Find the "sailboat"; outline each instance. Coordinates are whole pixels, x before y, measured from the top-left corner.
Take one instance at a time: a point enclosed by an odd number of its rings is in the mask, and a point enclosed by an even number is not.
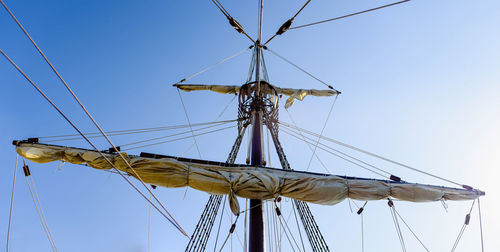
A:
[[[17,153],[22,157],[24,176],[32,178],[31,162],[42,163],[57,161],[86,166],[111,172],[116,176],[121,176],[181,234],[188,237],[186,251],[206,251],[208,241],[214,243],[214,250],[232,249],[232,237],[236,226],[244,226],[242,248],[249,251],[300,250],[326,251],[335,250],[327,244],[328,237],[321,234],[321,223],[314,218],[307,203],[333,205],[343,202],[352,203],[353,215],[362,216],[373,200],[385,200],[392,215],[401,247],[405,251],[404,236],[398,221],[403,219],[395,207],[400,201],[421,202],[437,202],[446,208],[447,201],[466,200],[478,204],[484,192],[471,186],[453,181],[345,143],[302,128],[290,116],[291,122],[281,121],[279,107],[300,106],[296,100],[310,101],[311,96],[337,97],[340,93],[331,85],[324,83],[327,89],[291,88],[274,85],[268,76],[263,57],[265,51],[275,52],[263,42],[260,34],[255,40],[243,30],[243,26],[230,16],[226,16],[231,26],[254,42],[244,51],[251,51],[253,56],[247,80],[241,85],[185,84],[193,75],[178,81],[174,86],[179,92],[179,96],[187,121],[187,125],[144,128],[135,130],[105,132],[99,127],[100,132],[92,133],[79,132],[81,136],[62,135],[51,137],[35,137],[14,141]],[[99,136],[147,133],[188,127],[183,138],[195,141],[187,149],[196,149],[200,158],[182,157],[160,153],[142,152],[136,155],[128,153],[130,144],[115,145],[109,138],[110,147],[105,149],[72,147],[49,142],[84,137],[92,145],[92,138]],[[285,149],[281,144],[279,136],[280,129],[305,142],[312,152],[311,158],[323,163],[316,152],[322,150],[360,167],[381,177],[377,179],[347,175],[296,170],[288,161]],[[233,101],[238,104],[238,119],[192,124],[180,91],[208,90],[231,95]],[[187,186],[211,195],[199,220],[191,233],[187,232],[155,195],[156,187],[178,188]],[[235,141],[226,161],[202,159],[197,140],[210,125],[222,130],[220,126],[231,122],[237,124]],[[332,143],[362,154],[456,185],[456,187],[408,182],[405,177],[396,175],[351,155],[331,148]],[[241,149],[245,134],[249,135],[246,161],[234,164]],[[153,141],[157,144],[171,141],[162,141],[163,136],[131,142],[142,147]],[[223,218],[231,218],[225,230],[219,228],[215,235],[214,223],[218,220],[222,223]],[[298,234],[292,234],[290,218],[292,211],[297,219]],[[270,151],[272,144],[277,152],[277,160],[271,167],[270,156],[264,151]],[[267,140],[273,142],[265,147],[264,129],[268,129],[270,135]],[[290,28],[286,21],[276,34],[282,33]],[[53,249],[57,250],[52,235],[48,232],[49,240]],[[45,218],[41,215],[44,230],[49,230]],[[34,198],[35,204],[41,213],[41,203]],[[469,224],[470,212],[466,216],[464,226]],[[285,203],[291,205],[285,215]],[[218,5],[223,13],[228,13],[223,7]],[[232,213],[222,213],[225,207]],[[453,249],[459,244],[457,238]],[[217,142],[213,142],[214,146],[220,147]],[[271,229],[275,232],[274,237],[270,233]],[[131,178],[135,178],[137,182],[131,182]]]

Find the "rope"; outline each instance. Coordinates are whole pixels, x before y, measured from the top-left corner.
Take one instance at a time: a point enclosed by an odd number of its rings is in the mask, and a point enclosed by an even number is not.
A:
[[[333,109],[338,97],[338,95],[336,95],[334,100],[329,111],[326,119],[320,134],[318,137],[316,144],[314,145],[314,149],[309,161],[306,171],[308,171],[310,167],[312,160],[315,155],[318,145],[325,129],[327,125],[329,119],[333,110]]]
[[[468,214],[466,216],[464,224],[463,224],[458,236],[453,246],[451,251],[454,252],[457,247],[465,230],[469,223],[470,219],[470,215],[472,211],[474,204],[476,200],[475,199],[472,203],[471,207]]]
[[[236,96],[233,96],[233,97],[230,101],[224,108],[220,114],[219,114],[215,120],[218,120],[221,116],[222,118],[222,116],[227,109],[232,103],[235,100]],[[183,156],[191,150],[194,145],[194,143],[190,145],[180,156]],[[238,121],[238,119],[234,119],[236,120],[231,120],[234,121]],[[187,192],[187,189],[186,190]]]
[[[311,1],[312,0],[308,0],[297,12],[292,18],[288,20],[283,24],[282,25],[275,34],[264,43],[264,47],[267,44],[278,35],[282,35],[284,33],[288,30],[289,30],[291,25],[293,21],[297,16]]]
[[[362,248],[362,252],[366,251],[364,249],[364,226],[363,215],[365,214],[361,213],[360,215],[361,223],[361,234],[362,244],[361,242]]]
[[[50,231],[49,229],[43,213],[42,209],[36,189],[34,182],[31,175],[28,170],[27,171],[25,170],[25,179],[36,210],[36,211],[41,223],[48,240],[51,246],[52,250],[57,252],[57,249]],[[33,189],[33,191],[31,187],[28,178],[28,176],[30,176],[32,181]],[[28,169],[26,165],[25,163],[22,169]],[[24,159],[23,158],[23,163],[24,163]],[[32,192],[34,191],[35,193]]]
[[[178,82],[174,84],[174,86],[184,82],[204,72],[209,70],[218,65],[235,57],[240,55],[254,47],[252,46],[248,48],[246,48],[234,54],[219,61],[205,68],[198,72],[193,74],[190,76],[185,78]]]
[[[392,216],[396,231],[397,231],[398,237],[400,241],[403,252],[406,252],[406,249],[403,237],[399,224],[397,217],[394,211],[394,207],[393,202],[391,199],[387,199],[389,200],[388,204],[389,202],[390,211]]]
[[[216,251],[216,249],[218,241],[221,225],[224,213],[225,207],[222,207],[222,210],[220,218],[218,227],[217,231],[216,240],[215,238],[214,252]],[[223,206],[225,205],[226,199],[226,195],[224,198]]]
[[[344,157],[338,154],[332,152],[327,149],[318,146],[318,148],[328,153],[338,157],[361,168],[362,168],[371,172],[385,178],[389,178],[390,177],[383,174],[373,170],[355,162]],[[300,140],[298,136],[297,136],[292,133],[288,132],[288,130],[284,129],[282,129],[283,132],[296,138]],[[351,156],[347,156],[359,162],[363,162],[358,159],[355,159]],[[306,143],[311,144],[313,143],[311,142],[305,141]],[[332,147],[327,146],[326,147],[330,149]],[[320,143],[321,146],[324,146],[324,144]],[[390,173],[388,173],[382,170],[384,172],[388,174]],[[342,153],[346,155],[348,154]]]
[[[464,185],[444,178],[424,171],[418,169],[404,164],[384,157],[374,153],[358,148],[340,141],[336,140],[323,136],[322,135],[322,139],[345,147],[354,150],[368,155],[374,157],[381,159],[390,163],[392,163],[405,168],[433,177],[440,180],[460,186]],[[295,128],[313,136],[318,136],[319,134],[306,130],[302,128],[295,127]],[[283,122],[278,122],[282,125],[290,127],[294,127],[293,125]]]
[[[270,49],[266,47],[268,51],[269,51],[276,56],[288,63],[304,73],[308,75],[314,79],[328,87],[336,92],[339,92],[335,89],[330,85],[318,78],[313,75],[297,65],[292,62],[279,54]]]
[[[140,176],[133,170],[129,163],[122,154],[111,141],[102,129],[88,111],[73,91],[44,54],[24,28],[7,7],[2,0],[1,3],[18,25],[50,67],[64,85],[69,92],[84,111],[89,118],[96,127],[106,139],[108,142],[118,154],[120,158],[124,161],[134,174],[141,183],[155,199],[169,216],[181,232],[186,236],[188,236],[185,232],[176,221],[165,207],[144,182]],[[7,56],[2,51],[1,53],[22,73],[25,78],[29,79]],[[97,150],[97,148],[87,139],[89,143]],[[78,132],[81,133],[80,129]]]
[[[122,147],[139,144],[139,143],[143,143],[161,139],[169,138],[172,137],[182,135],[189,133],[193,133],[195,131],[199,131],[216,127],[227,124],[228,123],[220,123],[218,124],[209,126],[193,130],[185,131],[169,135],[158,137],[152,138],[134,142],[129,143],[120,145]]]
[[[239,214],[237,217],[236,215],[236,219],[232,225],[229,231],[229,232],[220,248],[219,252],[222,251],[222,250],[227,242],[227,241],[231,235],[233,233],[236,226],[236,224],[239,218]]]
[[[11,222],[13,209],[14,195],[15,189],[15,185],[17,174],[17,168],[18,164],[19,154],[16,155],[16,160],[14,169],[14,173],[13,180],[11,197],[9,215],[8,228],[7,232],[6,247],[6,251],[8,252],[9,250],[9,243],[11,226]]]
[[[393,206],[394,211],[397,215],[403,222],[408,229],[419,242],[423,247],[425,250],[429,252],[429,250],[423,243],[415,233],[406,222],[401,216],[397,210]]]
[[[183,234],[188,237],[184,230],[180,227],[163,205],[159,202],[158,202],[163,208],[172,219],[171,219],[156,206],[153,202],[149,201],[147,197],[126,177],[121,173],[119,171],[109,159],[85,136],[81,131],[46,95],[17,65],[0,49],[0,52],[9,62],[38,92],[73,128],[93,147],[95,151],[96,151],[103,157],[105,161],[113,167],[122,178],[126,180],[128,184],[134,188],[139,194],[151,204],[172,224]],[[120,156],[131,169],[135,174],[135,172],[121,154],[119,151]],[[152,193],[147,187],[142,180],[138,177],[145,187]],[[116,152],[117,150],[115,146],[113,146]],[[159,200],[153,195],[157,201]]]
[[[324,163],[323,162],[313,150],[310,144],[306,144],[313,154],[317,159],[325,170],[329,173],[331,173]],[[296,121],[293,118],[291,114],[288,109],[285,108],[285,110],[289,116],[292,121],[293,124],[297,127]],[[298,131],[303,140],[305,139],[305,137],[300,130]]]
[[[248,38],[255,44],[255,41],[245,32],[243,28],[229,13],[222,5],[218,0],[211,0],[229,21],[231,26],[240,33],[242,33]]]
[[[411,0],[403,0],[405,1],[401,1],[389,4],[366,10],[354,13],[329,19],[316,22],[298,26],[293,27],[289,28],[290,30],[295,29],[301,28],[314,25],[332,21],[342,19],[344,18],[353,16],[369,12],[384,8],[403,3],[410,1]]]
[[[303,250],[304,251],[306,251],[303,239],[300,228],[298,221],[297,215],[295,207],[292,207],[294,215],[296,221],[297,229],[299,232],[300,239]],[[292,201],[292,204],[295,205],[295,201]]]
[[[148,252],[152,251],[150,249],[150,241],[151,225],[151,206],[149,203],[148,208],[148,229],[147,246],[148,249],[147,250]],[[151,201],[151,194],[149,198]]]
[[[295,249],[289,236],[287,230],[290,232],[290,236],[291,236],[294,243],[300,251],[300,247],[298,245],[289,228],[280,211],[278,206],[275,204],[276,213],[280,224],[284,231],[284,233],[293,251],[295,251]],[[283,223],[284,221],[285,225],[284,227]],[[282,220],[283,218],[283,222]]]
[[[202,159],[202,158],[197,141],[194,135],[193,129],[192,129],[189,117],[184,103],[180,92],[179,89],[177,89],[182,106],[187,120],[189,125],[190,131],[191,131],[192,137],[196,146],[197,152],[199,156],[200,159]]]
[[[481,213],[480,201],[478,197],[477,199],[478,203],[478,210],[479,218],[480,230],[481,240],[481,244],[482,252],[484,252],[484,248],[483,235],[482,220]]]
[[[155,132],[156,131],[160,131],[180,129],[189,127],[189,125],[185,124],[187,125],[182,125],[166,126],[149,128],[137,129],[126,130],[108,131],[105,133],[109,136],[115,136],[135,134]],[[50,140],[44,140],[44,142],[51,142],[71,140],[82,140],[81,135],[77,134],[68,134],[64,135],[54,136],[50,136],[36,137],[42,139],[53,138],[72,137],[79,136],[75,138],[70,138]],[[196,127],[215,124],[230,122],[234,122],[238,120],[233,120],[217,121],[209,122],[192,124],[191,127]],[[84,133],[88,138],[92,138],[103,137],[100,133],[95,132],[91,133]]]
[[[170,142],[172,142],[185,139],[192,138],[192,136],[186,136],[188,137],[183,137],[165,141],[144,145],[134,147],[126,149],[122,150],[124,151],[127,151],[140,148],[152,146]],[[230,126],[206,132],[205,132],[198,134],[194,134],[195,137],[203,135],[220,131],[236,127],[237,126]]]

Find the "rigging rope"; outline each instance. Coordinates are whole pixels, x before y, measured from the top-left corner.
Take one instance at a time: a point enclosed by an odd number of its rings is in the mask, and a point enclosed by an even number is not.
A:
[[[452,248],[451,252],[455,251],[455,250],[457,247],[466,228],[469,224],[470,220],[470,215],[472,211],[476,200],[475,199],[472,203],[471,207],[468,214],[466,214],[465,220],[463,225],[455,242]]]
[[[222,251],[222,250],[227,242],[227,241],[234,231],[236,227],[236,224],[239,218],[239,214],[238,216],[237,214],[236,219],[233,224],[232,224],[228,234],[225,239],[219,251],[219,252]]]
[[[103,157],[105,161],[113,167],[122,178],[126,180],[128,184],[134,188],[139,194],[151,204],[175,227],[182,233],[186,236],[189,237],[185,232],[160,202],[157,202],[161,205],[168,215],[168,216],[157,207],[153,202],[149,201],[147,197],[126,177],[121,173],[119,171],[109,159],[85,136],[81,131],[52,101],[17,65],[0,49],[0,52],[19,73],[30,83],[32,87],[36,89],[41,96],[43,96],[46,101],[67,121],[96,151]],[[142,180],[138,177],[145,187],[146,186]],[[130,163],[126,162],[125,163],[130,167]],[[115,146],[113,146],[115,150],[117,150]],[[124,161],[124,157],[120,155]],[[135,172],[131,167],[131,169],[135,174]],[[157,201],[159,201],[154,195]],[[117,153],[121,154],[120,152]],[[169,218],[172,217],[172,219]]]
[[[157,202],[170,217],[172,224],[176,223],[175,224],[178,228],[184,235],[188,237],[188,236],[169,212],[166,208],[161,202],[154,194],[130,165],[128,161],[124,157],[122,154],[111,141],[96,121],[82,103],[73,91],[62,77],[34,41],[17,19],[13,14],[7,7],[3,1],[1,1],[2,4],[7,11],[35,47],[43,58],[60,80],[61,82],[79,105],[84,111],[89,118],[96,127],[106,139],[113,148],[124,162],[130,169],[148,192],[154,197]],[[2,54],[17,68],[19,72],[22,72],[5,54],[1,51]],[[86,139],[94,148],[98,151],[96,147],[89,141],[91,140]],[[22,74],[26,77],[24,78],[30,79],[23,73]],[[79,129],[78,131],[80,134],[81,132]],[[145,199],[147,199],[145,196],[144,194]]]
[[[207,71],[220,64],[235,57],[240,55],[245,52],[253,48],[253,45],[240,51],[234,54],[215,63],[207,67],[196,73],[192,74],[192,75],[181,80],[173,85],[174,86],[175,86],[188,80],[206,71]]]
[[[195,136],[194,135],[193,129],[192,129],[189,117],[184,103],[179,89],[177,89],[178,94],[184,111],[191,133],[194,143],[196,146],[197,152],[199,156],[200,159],[202,159],[201,152],[200,152],[198,144]]]
[[[404,241],[403,236],[398,220],[397,216],[394,211],[394,206],[393,202],[389,197],[388,199],[388,203],[393,220],[401,245],[403,252],[406,252],[406,247]]]
[[[331,173],[324,163],[319,157],[313,150],[310,144],[306,143],[306,144],[316,158],[320,163],[325,170],[329,173]],[[293,124],[297,127],[296,121],[293,118],[291,114],[288,109],[285,108],[285,110],[289,116]],[[305,137],[299,129],[299,133],[303,140]]]
[[[322,139],[342,146],[351,149],[368,155],[374,157],[378,158],[383,160],[414,171],[433,177],[437,179],[457,185],[463,187],[465,187],[465,185],[452,181],[436,175],[423,171],[396,161],[392,160],[371,152],[350,145],[334,139],[323,136],[322,135]],[[318,136],[319,134],[303,129],[304,128],[295,127],[291,124],[280,121],[279,120],[279,124],[284,125],[282,126],[292,127],[314,136]]]
[[[403,222],[408,229],[423,247],[425,250],[429,252],[429,250],[419,238],[406,222],[399,213],[396,209],[397,208],[393,207],[394,211],[399,217]]]
[[[369,12],[388,7],[396,5],[407,2],[411,1],[409,0],[405,0],[397,2],[373,8],[358,12],[353,13],[346,15],[341,16],[329,19],[311,23],[303,25],[301,25],[289,28],[290,30],[295,29],[301,28],[314,25],[323,23],[337,20],[353,16]]]
[[[9,250],[9,242],[10,238],[11,222],[13,209],[14,195],[15,189],[15,185],[17,174],[17,168],[18,164],[19,154],[17,154],[16,157],[14,172],[13,180],[11,197],[9,215],[8,226],[6,242],[6,251],[8,252]]]
[[[481,244],[482,252],[484,252],[484,248],[483,235],[482,220],[481,213],[480,201],[478,197],[477,199],[478,203],[478,210],[479,220],[480,228]]]
[[[281,213],[281,211],[279,207],[278,207],[275,202],[275,208],[276,214],[278,218],[280,224],[284,231],[286,237],[289,242],[290,246],[294,252],[295,250],[295,249],[292,243],[288,234],[288,231],[295,245],[298,249],[300,252],[300,248],[292,234],[292,233]],[[284,223],[285,225],[282,224]],[[283,218],[283,222],[282,220]]]
[[[169,140],[155,143],[138,146],[126,149],[123,149],[123,151],[127,151],[140,148],[152,146],[176,141],[185,139],[192,138],[192,136],[185,136],[187,137],[182,137]],[[237,126],[229,126],[227,127],[226,127],[218,129],[205,132],[193,135],[196,136],[194,137],[203,135],[220,131],[236,127]]]
[[[304,73],[308,75],[319,82],[338,93],[340,93],[339,91],[335,89],[330,85],[318,78],[313,75],[297,65],[292,62],[279,54],[272,50],[267,47],[264,48],[269,51],[276,56],[281,59],[293,66]]]
[[[282,25],[275,34],[264,43],[264,47],[267,44],[278,35],[281,35],[291,28],[290,27],[293,22],[293,21],[297,16],[311,1],[312,0],[308,0],[298,11],[295,15],[284,23]]]
[[[310,170],[309,169],[314,156],[315,156],[316,151],[319,143],[326,127],[333,110],[333,109],[338,97],[338,93],[335,97],[333,102],[329,111],[326,119],[320,134],[318,137],[316,144],[314,145],[314,149],[309,161],[306,171]]]
[[[295,201],[292,201],[293,206],[292,207],[292,208],[296,222],[298,232],[299,232],[300,239],[303,250],[304,251],[306,251],[302,235],[299,224],[296,211],[295,206]]]
[[[231,26],[238,32],[243,34],[255,44],[255,42],[244,30],[243,26],[232,17],[229,13],[222,5],[218,0],[211,0],[223,14],[228,20]]]
[[[186,124],[184,125],[180,125],[166,126],[147,128],[138,129],[122,130],[110,131],[104,132],[110,136],[114,136],[134,134],[147,133],[158,131],[162,131],[180,129],[190,127]],[[43,142],[50,142],[70,140],[78,140],[82,139],[80,134],[68,134],[64,135],[52,136],[48,136],[36,137],[42,139],[52,138],[73,137],[78,136],[78,138],[71,138],[50,140],[46,140]],[[237,118],[232,120],[216,121],[211,122],[199,123],[191,124],[192,127],[196,127],[215,124],[233,122],[237,121]],[[94,132],[90,133],[82,133],[89,138],[104,137],[98,132]]]
[[[23,159],[23,168],[25,175],[25,179],[36,210],[43,228],[51,246],[52,250],[57,252],[58,251],[48,226],[44,215],[43,212],[36,189],[32,176],[28,167],[25,163],[24,158]],[[32,189],[29,182],[28,177],[32,178],[31,179],[33,190]],[[32,192],[34,191],[35,193]]]
[[[390,178],[390,177],[366,167],[353,161],[346,158],[338,154],[332,152],[328,150],[329,149],[335,150],[330,147],[320,143],[321,146],[325,146],[327,149],[323,148],[318,146],[318,148],[328,153],[338,157],[348,162],[360,167],[373,173],[385,178]],[[287,134],[305,142],[312,145],[314,143],[312,142],[306,141],[301,139],[297,136],[285,129],[281,130]],[[341,152],[338,153],[340,153],[359,162],[364,162],[360,160]],[[380,169],[381,171],[385,173],[390,174],[390,173],[383,171],[385,170]]]

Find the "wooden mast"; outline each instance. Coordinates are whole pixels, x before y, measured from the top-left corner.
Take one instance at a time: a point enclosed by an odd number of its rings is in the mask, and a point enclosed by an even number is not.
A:
[[[263,107],[261,105],[263,101],[260,90],[261,89],[260,84],[261,78],[260,74],[261,70],[261,54],[262,50],[261,41],[262,28],[263,6],[263,0],[259,0],[259,23],[258,38],[255,44],[256,56],[255,72],[256,80],[256,91],[252,93],[254,97],[251,108],[251,113],[253,118],[252,131],[251,164],[257,166],[261,166],[263,162],[262,147],[262,123]],[[265,252],[264,231],[264,224],[262,202],[261,200],[256,200],[250,199],[250,205],[249,230],[249,251],[254,252]]]

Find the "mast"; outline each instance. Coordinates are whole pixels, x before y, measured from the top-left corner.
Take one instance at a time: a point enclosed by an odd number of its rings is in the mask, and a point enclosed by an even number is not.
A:
[[[261,106],[258,105],[262,103],[262,98],[260,94],[260,88],[261,44],[260,45],[262,30],[263,8],[263,0],[259,0],[258,38],[255,44],[256,56],[255,72],[256,78],[256,90],[253,94],[254,98],[250,109],[253,121],[252,128],[251,165],[261,166],[263,162],[262,149],[262,117],[263,113]],[[261,200],[250,199],[250,205],[249,230],[249,251],[254,252],[265,252],[264,231],[264,224],[262,202]]]

